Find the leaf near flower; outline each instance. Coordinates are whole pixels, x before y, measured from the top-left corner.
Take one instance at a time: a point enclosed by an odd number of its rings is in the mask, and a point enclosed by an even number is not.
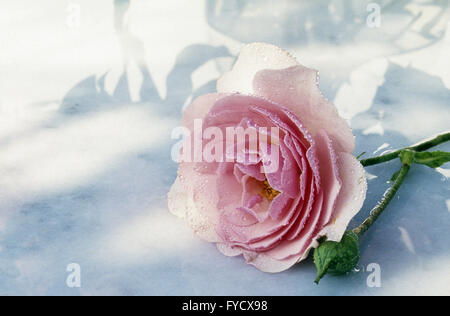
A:
[[[439,167],[448,162],[450,162],[450,152],[436,151],[432,152],[419,152],[415,153],[415,158],[414,162],[419,164],[423,164],[428,166],[432,168],[436,168]]]
[[[318,271],[317,277],[315,281],[318,285],[320,279],[326,274],[337,275],[345,274],[351,271],[357,264],[359,260],[359,240],[357,235],[351,231],[346,231],[340,242],[326,241],[319,246],[314,252],[314,261]]]

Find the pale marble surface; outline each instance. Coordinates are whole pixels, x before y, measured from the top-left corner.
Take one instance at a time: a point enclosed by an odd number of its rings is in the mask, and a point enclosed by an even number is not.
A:
[[[1,1],[0,8],[0,168],[0,294],[77,295],[103,294],[124,295],[152,294],[203,295],[323,295],[450,294],[450,223],[449,164],[436,171],[416,165],[388,211],[362,240],[360,270],[345,277],[326,277],[318,287],[313,282],[315,270],[311,259],[288,271],[278,274],[265,274],[243,263],[243,259],[223,257],[213,246],[196,238],[183,222],[169,214],[166,204],[166,194],[175,177],[177,165],[170,160],[170,130],[179,124],[181,109],[192,97],[214,90],[214,80],[231,65],[242,42],[265,41],[280,45],[293,52],[301,63],[320,70],[322,91],[336,103],[341,114],[349,119],[357,137],[357,154],[366,150],[367,155],[407,145],[450,128],[450,35],[448,1],[377,1],[382,5],[381,28],[369,28],[366,23],[368,1],[239,1],[167,0],[163,1],[55,0],[30,1]],[[368,198],[352,227],[365,217],[387,186],[386,182],[399,165],[394,162],[370,169]],[[82,288],[68,288],[66,266],[73,262],[81,265]],[[370,273],[364,271],[371,262],[381,266],[381,288],[369,288],[365,282]]]

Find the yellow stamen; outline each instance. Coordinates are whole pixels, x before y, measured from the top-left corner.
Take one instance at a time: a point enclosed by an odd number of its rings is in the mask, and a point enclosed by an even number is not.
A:
[[[280,192],[272,188],[267,180],[267,179],[262,182],[263,186],[263,193],[266,198],[270,201],[271,201],[277,196],[282,192]]]

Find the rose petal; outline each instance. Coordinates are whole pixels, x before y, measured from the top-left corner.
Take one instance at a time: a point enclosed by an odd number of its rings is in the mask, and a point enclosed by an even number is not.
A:
[[[305,250],[314,239],[315,235],[313,234],[319,222],[321,214],[321,208],[323,204],[323,194],[321,193],[316,195],[313,208],[311,212],[311,215],[306,224],[300,233],[295,239],[289,240],[283,240],[276,248],[269,250],[266,254],[272,258],[279,260],[283,260],[291,257],[292,256],[298,256],[298,258],[302,257]]]
[[[284,161],[281,172],[281,191],[290,196],[288,197],[294,198],[300,194],[300,167],[297,163],[292,154],[285,144],[284,142],[280,147],[281,153],[284,158]]]
[[[224,74],[217,82],[217,91],[220,92],[230,93],[237,92],[245,94],[253,94],[253,79],[255,74],[262,69],[282,69],[293,66],[298,64],[294,57],[293,57],[287,52],[276,46],[264,43],[253,43],[243,47],[238,58],[238,59],[230,72]]]
[[[235,206],[240,204],[242,191],[241,186],[236,180],[232,172],[233,168],[226,168],[230,170],[220,170],[228,164],[222,163],[218,169],[217,173],[207,174],[199,172],[199,163],[187,163],[183,162],[179,164],[178,175],[179,180],[183,189],[189,193],[189,198],[192,198],[193,202],[198,212],[208,219],[211,225],[214,226],[218,224],[220,219],[220,212],[235,209]],[[223,194],[224,191],[229,192],[229,194]]]
[[[314,205],[316,192],[314,188],[315,188],[312,178],[308,177],[308,180],[310,184],[305,191],[306,199],[302,198],[301,208],[297,209],[299,213],[300,211],[300,215],[297,219],[295,223],[290,230],[285,236],[287,240],[292,240],[298,237],[300,233],[309,219],[311,215],[313,206]],[[308,172],[306,170],[305,174]]]
[[[196,232],[199,237],[209,242],[219,242],[222,240],[210,223],[210,221],[198,211],[192,198],[192,192],[186,191],[180,182],[179,178],[177,178],[168,194],[168,205],[171,212],[178,217],[186,219],[191,228]]]
[[[320,228],[328,223],[333,216],[335,211],[335,206],[337,198],[341,189],[341,181],[339,177],[337,162],[333,147],[330,140],[324,130],[320,130],[315,137],[315,145],[317,157],[319,162],[320,178],[321,183],[320,187],[324,194],[324,202],[321,211],[321,216],[319,224]]]
[[[367,189],[367,183],[363,166],[360,163],[355,157],[347,153],[338,153],[337,163],[338,163],[340,177],[342,182],[342,187],[336,205],[336,216],[335,220],[321,231],[319,235],[326,235],[330,241],[340,241],[350,221],[360,210],[364,202]]]
[[[344,151],[352,154],[354,147],[354,137],[348,124],[344,119],[340,117],[335,106],[324,97],[318,87],[318,78],[317,71],[299,65],[290,68],[278,70],[262,70],[256,74],[253,82],[254,88],[253,93],[257,95],[268,99],[278,104],[281,104],[291,110],[302,122],[313,136],[321,129],[325,129],[327,133],[331,138],[337,151]]]
[[[289,224],[282,227],[272,234],[260,240],[249,243],[248,244],[240,245],[243,249],[254,251],[260,251],[265,252],[273,248],[279,244],[284,240],[287,233],[297,221],[300,214],[299,212],[294,212]],[[290,200],[292,209],[298,209],[302,206],[299,205],[300,199],[298,198],[294,200]]]
[[[233,257],[237,256],[242,255],[242,249],[238,248],[240,247],[233,246],[223,243],[217,243],[216,246],[219,251],[224,255],[226,256]]]
[[[285,207],[287,207],[290,203],[292,199],[291,198],[288,194],[283,192],[274,198],[271,203],[269,213],[272,219],[277,220],[278,220],[282,213]]]
[[[272,258],[264,253],[259,253],[251,252],[245,251],[247,252],[243,252],[246,263],[254,266],[261,271],[269,273],[276,273],[284,271],[288,269],[298,262],[299,258],[294,256],[286,259],[281,260],[277,260]]]
[[[250,164],[246,165],[244,164],[236,163],[234,166],[234,172],[237,177],[238,178],[242,178],[242,176],[247,175],[254,178],[259,181],[263,181],[265,180],[265,176],[261,171],[261,164],[250,165]]]
[[[200,96],[191,103],[186,109],[183,114],[182,123],[183,126],[188,128],[192,133],[193,129],[194,119],[203,119],[217,101],[226,95],[224,94],[214,93],[212,94],[208,94]]]
[[[281,210],[281,214],[277,220],[273,220],[270,216],[265,221],[246,227],[242,227],[234,225],[223,218],[220,224],[222,230],[226,233],[227,236],[232,238],[223,240],[228,240],[234,243],[248,244],[260,241],[278,232],[286,227],[290,227],[290,225],[299,214],[295,212],[301,198],[297,198],[287,205]],[[222,232],[217,233],[222,237]]]
[[[253,178],[248,176],[244,176],[243,181],[243,190],[241,206],[252,209],[256,214],[255,218],[260,222],[266,219],[269,215],[269,208],[270,204],[268,200],[261,195],[262,191],[262,186],[261,182]]]

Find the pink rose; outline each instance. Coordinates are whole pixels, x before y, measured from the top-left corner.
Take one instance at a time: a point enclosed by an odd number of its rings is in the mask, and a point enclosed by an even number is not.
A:
[[[222,253],[230,256],[243,255],[247,262],[266,272],[280,272],[306,258],[311,248],[317,247],[319,238],[326,235],[328,240],[339,241],[344,233],[349,222],[362,206],[367,186],[363,167],[352,154],[354,147],[354,136],[346,121],[339,116],[334,105],[323,97],[318,87],[318,76],[316,71],[302,66],[288,53],[275,46],[256,42],[244,47],[233,69],[218,80],[217,87],[218,93],[199,97],[186,110],[183,117],[183,126],[191,132],[190,143],[184,144],[180,157],[196,156],[191,163],[188,158],[179,163],[178,176],[169,193],[169,208],[172,213],[185,219],[198,235],[209,242],[214,242]],[[213,133],[214,137],[205,134],[209,127],[226,135],[226,127],[254,128],[260,138],[257,146],[252,148],[247,138],[235,145]],[[224,157],[223,161],[207,159],[207,153]],[[200,144],[194,144],[199,137],[207,140]],[[195,123],[201,132],[195,135]],[[197,145],[203,153],[195,154]]]

